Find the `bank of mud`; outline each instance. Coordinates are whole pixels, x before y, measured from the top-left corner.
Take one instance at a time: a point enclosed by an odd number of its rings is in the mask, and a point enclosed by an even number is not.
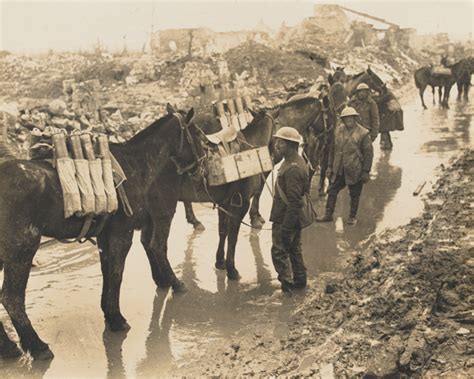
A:
[[[293,310],[291,316],[283,315],[281,321],[269,319],[263,314],[255,315],[253,322],[243,329],[230,341],[213,345],[203,353],[198,365],[192,364],[177,371],[178,375],[258,376],[275,375],[290,376],[297,375],[321,377],[437,377],[441,375],[468,377],[474,375],[473,324],[473,292],[474,270],[472,205],[474,200],[472,183],[474,152],[467,149],[446,168],[441,166],[439,179],[425,198],[425,207],[423,213],[404,226],[374,235],[346,259],[344,272],[336,274],[326,273],[312,280],[308,289],[289,298],[281,297],[283,313],[288,307]]]

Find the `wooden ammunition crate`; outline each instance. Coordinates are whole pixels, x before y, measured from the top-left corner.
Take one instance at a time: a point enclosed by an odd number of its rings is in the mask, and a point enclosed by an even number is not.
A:
[[[208,172],[208,182],[210,186],[216,186],[228,183],[262,173],[271,171],[273,168],[273,163],[267,146],[244,151],[236,154],[232,154],[225,156],[214,155],[210,157],[207,164]]]

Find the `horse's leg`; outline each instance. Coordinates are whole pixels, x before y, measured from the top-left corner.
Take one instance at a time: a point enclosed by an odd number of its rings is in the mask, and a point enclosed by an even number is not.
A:
[[[468,96],[470,87],[470,83],[465,83],[463,84],[464,88],[464,98],[466,101],[469,100]]]
[[[152,274],[152,277],[157,287],[164,288],[168,288],[171,284],[169,278],[166,278],[166,274],[164,272],[165,268],[163,268],[158,258],[157,254],[152,250],[151,246],[151,242],[153,237],[154,227],[153,222],[150,217],[147,222],[141,231],[141,242],[146,252]]]
[[[204,225],[199,221],[195,215],[193,210],[192,203],[190,202],[185,201],[183,203],[185,211],[186,217],[187,222],[193,225],[194,229],[201,231],[205,229]]]
[[[153,212],[153,222],[154,228],[153,235],[149,247],[153,255],[157,255],[150,262],[150,264],[155,265],[159,273],[160,278],[159,279],[160,287],[167,287],[171,286],[175,292],[182,292],[186,291],[184,283],[177,278],[167,257],[167,243],[169,236],[171,224],[175,212],[177,200],[172,206],[168,203],[165,207],[163,204],[158,204],[158,209],[164,210],[168,207],[167,211],[161,213]]]
[[[235,266],[235,253],[237,241],[242,219],[244,218],[249,208],[250,204],[249,200],[243,198],[241,207],[237,207],[231,206],[229,208],[231,212],[235,217],[230,217],[229,222],[228,245],[226,259],[226,264],[227,276],[229,280],[238,280],[240,277],[239,273]]]
[[[25,292],[33,258],[36,250],[22,255],[22,261],[18,262],[5,262],[4,271],[4,279],[2,293],[2,302],[20,338],[21,345],[24,351],[29,351],[34,359],[47,360],[52,359],[54,356],[47,344],[40,339],[33,327],[26,313],[25,306]]]
[[[453,85],[446,85],[444,88],[444,98],[443,103],[444,101],[444,107],[447,109],[449,109],[449,101],[450,93],[452,86]]]
[[[458,92],[457,99],[458,101],[461,100],[462,96],[463,88],[463,83],[461,81],[457,81],[456,83]]]
[[[225,243],[228,235],[229,227],[229,216],[220,209],[218,211],[218,222],[219,238],[219,242],[216,254],[216,258],[215,267],[222,270],[226,268],[225,263]]]
[[[11,340],[7,334],[5,330],[2,322],[0,322],[0,358],[6,359],[7,358],[13,358],[18,357],[22,355],[22,351],[17,347],[16,343]]]
[[[125,262],[126,257],[132,244],[133,229],[128,230],[120,225],[118,221],[108,227],[102,234],[100,238],[102,240],[100,250],[101,258],[102,272],[106,273],[103,278],[103,289],[101,302],[104,312],[105,319],[111,331],[125,331],[130,329],[130,327],[120,311],[120,292]],[[105,244],[102,239],[108,239]]]
[[[437,104],[435,102],[435,86],[431,86],[432,88],[433,101],[433,105]]]
[[[254,196],[252,200],[250,209],[249,213],[251,222],[251,224],[254,228],[261,229],[266,221],[265,220],[261,215],[259,212],[259,204],[260,198],[263,192],[265,185],[264,179],[262,177],[262,182],[260,187]],[[265,181],[266,179],[268,175],[269,174],[265,175]]]
[[[421,86],[419,89],[419,93],[423,108],[426,109],[427,109],[427,108],[424,101],[424,90],[425,92],[426,84],[425,86]]]

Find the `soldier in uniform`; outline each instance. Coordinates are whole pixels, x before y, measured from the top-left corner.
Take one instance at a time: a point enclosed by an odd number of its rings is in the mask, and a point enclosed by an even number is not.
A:
[[[351,107],[346,107],[341,114],[343,125],[337,125],[335,132],[334,141],[330,147],[329,156],[329,165],[327,176],[330,180],[330,185],[328,189],[328,195],[325,215],[316,220],[320,222],[329,222],[333,220],[333,215],[338,194],[347,184],[348,185],[351,199],[350,213],[348,221],[349,226],[356,224],[356,216],[363,184],[369,181],[373,157],[373,148],[371,139],[368,130],[357,123],[356,119],[359,115],[355,109]]]
[[[298,148],[303,139],[295,128],[288,127],[281,127],[275,135],[275,148],[274,157],[276,161],[284,159],[277,178],[270,219],[273,223],[272,228],[272,247],[271,251],[273,264],[278,275],[278,279],[281,283],[281,287],[284,292],[290,292],[295,288],[304,288],[307,282],[306,271],[302,254],[301,235],[302,226],[300,218],[304,194],[310,191],[308,166],[298,152]]]
[[[362,126],[369,130],[372,142],[376,139],[379,132],[379,128],[380,124],[378,108],[376,103],[370,96],[370,89],[366,83],[360,83],[356,88],[356,92],[354,98],[350,101],[348,105],[356,110],[360,116],[360,121]]]

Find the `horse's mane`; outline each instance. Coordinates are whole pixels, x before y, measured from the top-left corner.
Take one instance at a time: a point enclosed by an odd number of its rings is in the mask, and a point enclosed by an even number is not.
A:
[[[0,163],[6,161],[10,160],[17,159],[17,158],[12,152],[9,147],[5,144],[5,142],[0,139]]]
[[[291,106],[296,105],[301,106],[306,104],[307,103],[315,101],[315,100],[320,101],[318,98],[311,95],[304,97],[291,100],[291,99],[288,101],[284,103],[278,104],[268,108],[265,108],[262,110],[269,111],[277,109],[284,109]]]
[[[360,77],[361,76],[367,72],[365,70],[361,72],[356,74],[352,75],[352,79],[356,79]]]
[[[155,121],[150,125],[136,134],[131,139],[126,142],[128,144],[134,144],[140,142],[154,134],[156,131],[158,129],[170,119],[173,115],[169,114],[168,114]]]

